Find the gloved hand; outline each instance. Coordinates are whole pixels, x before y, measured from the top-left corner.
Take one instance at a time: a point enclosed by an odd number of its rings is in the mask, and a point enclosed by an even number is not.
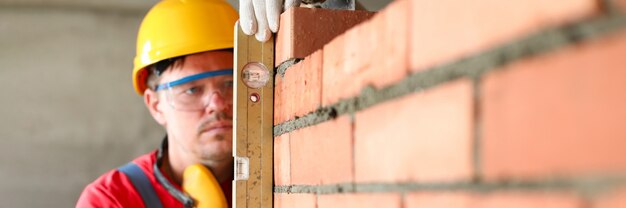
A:
[[[262,42],[268,41],[271,36],[271,32],[277,32],[279,25],[279,17],[282,11],[292,7],[299,6],[302,0],[240,0],[239,4],[240,20],[241,30],[248,35],[255,35],[256,39]]]

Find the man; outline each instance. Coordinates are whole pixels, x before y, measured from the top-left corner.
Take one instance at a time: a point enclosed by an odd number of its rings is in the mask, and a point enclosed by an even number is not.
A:
[[[153,7],[143,20],[138,33],[137,52],[134,62],[133,79],[135,89],[139,95],[143,96],[144,103],[155,120],[166,129],[167,134],[160,148],[148,154],[138,157],[126,166],[107,172],[85,188],[76,207],[190,207],[195,201],[181,189],[184,169],[194,164],[201,164],[208,168],[218,181],[229,205],[233,176],[232,137],[233,47],[233,29],[238,16],[235,10],[223,0],[164,0]]]
[[[159,149],[137,158],[123,167],[109,171],[87,186],[78,200],[77,207],[191,207],[197,202],[182,190],[183,173],[186,168],[198,163],[209,169],[217,181],[225,196],[222,200],[230,206],[233,174],[232,139],[233,91],[233,42],[235,22],[238,18],[236,11],[223,0],[163,0],[154,6],[145,17],[139,29],[136,56],[134,61],[133,82],[136,92],[142,96],[145,104],[154,119],[165,128],[167,134]],[[282,4],[282,0],[266,0],[271,5]]]

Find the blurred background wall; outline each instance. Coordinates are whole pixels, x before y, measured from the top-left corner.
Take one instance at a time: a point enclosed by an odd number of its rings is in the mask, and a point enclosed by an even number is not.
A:
[[[101,174],[156,147],[164,133],[144,109],[141,98],[134,93],[130,81],[136,31],[143,15],[154,1],[144,1],[140,4],[134,3],[140,1],[12,1],[0,3],[0,86],[0,137],[3,143],[0,150],[0,200],[3,207],[73,207],[83,187]]]
[[[3,207],[73,207],[82,189],[101,174],[157,147],[165,132],[153,120],[145,108],[140,97],[135,94],[131,82],[132,59],[134,55],[136,33],[142,17],[157,0],[126,1],[122,0],[0,0],[0,138],[2,142],[0,149],[0,201]],[[388,0],[370,0],[361,2],[369,10],[377,10],[388,4]]]

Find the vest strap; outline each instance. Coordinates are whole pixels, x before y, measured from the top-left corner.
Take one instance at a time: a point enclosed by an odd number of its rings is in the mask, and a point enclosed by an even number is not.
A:
[[[144,171],[138,166],[134,162],[129,162],[129,163],[117,169],[128,176],[136,190],[138,191],[144,203],[145,207],[152,208],[162,208],[162,205],[153,187]]]

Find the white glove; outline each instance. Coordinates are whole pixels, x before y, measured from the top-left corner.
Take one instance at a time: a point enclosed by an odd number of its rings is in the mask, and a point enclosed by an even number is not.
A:
[[[282,11],[292,7],[299,6],[302,0],[284,0],[284,6],[283,4],[283,0],[240,0],[240,24],[243,32],[248,35],[255,35],[256,39],[262,42],[268,41],[271,36],[271,32],[277,32],[279,27],[279,17]]]

